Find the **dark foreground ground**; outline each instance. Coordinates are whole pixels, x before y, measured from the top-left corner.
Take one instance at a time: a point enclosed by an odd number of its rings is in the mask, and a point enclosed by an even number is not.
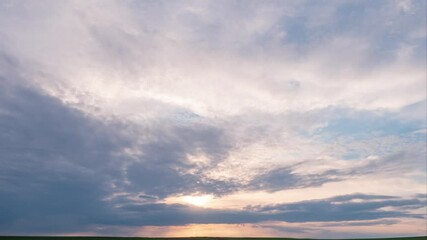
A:
[[[233,238],[211,237],[203,237],[181,238],[149,238],[127,237],[20,237],[0,236],[0,240],[42,240],[46,239],[47,240],[301,240],[303,239],[289,238]],[[413,237],[391,238],[366,238],[362,240],[427,240],[426,236],[421,237]],[[350,240],[360,240],[354,238]]]

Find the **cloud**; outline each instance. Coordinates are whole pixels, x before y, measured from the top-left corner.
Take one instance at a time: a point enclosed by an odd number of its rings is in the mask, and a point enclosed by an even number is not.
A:
[[[334,170],[330,170],[319,174],[313,174],[301,175],[293,173],[291,168],[277,168],[270,171],[261,174],[257,176],[248,184],[248,188],[253,190],[260,189],[270,191],[277,191],[285,189],[300,188],[305,188],[315,186],[320,186],[324,183],[334,181],[339,181],[343,179],[338,172]]]
[[[182,1],[174,4],[129,2],[123,5],[113,1],[106,2],[101,12],[98,1],[87,3],[67,1],[63,3],[51,4],[49,14],[44,10],[46,3],[32,3],[34,11],[30,11],[18,2],[5,7],[4,22],[13,21],[15,27],[23,30],[15,33],[7,25],[2,32],[5,37],[4,48],[28,62],[40,66],[40,71],[55,76],[55,84],[50,80],[40,77],[32,80],[47,92],[87,111],[94,112],[85,105],[91,99],[103,115],[123,110],[123,115],[150,115],[144,102],[150,99],[162,102],[170,102],[203,116],[223,116],[236,115],[255,110],[275,113],[289,110],[300,111],[322,108],[337,104],[360,109],[397,109],[424,99],[425,73],[421,58],[414,57],[418,51],[409,52],[409,61],[394,56],[399,43],[406,41],[412,46],[424,45],[407,40],[409,34],[426,16],[419,9],[411,15],[403,14],[395,8],[394,3],[384,2],[335,3],[331,5],[291,2],[285,5],[273,2],[262,4],[255,2],[242,4],[243,8],[237,2],[225,4],[213,2],[198,3]],[[301,40],[310,39],[303,52],[296,50],[302,46],[291,43],[286,38],[275,43],[274,36],[281,34]],[[396,36],[396,41],[381,52],[392,52],[390,57],[380,56],[380,60],[386,60],[386,64],[379,64],[375,48],[384,47],[391,35]],[[291,29],[300,31],[305,28],[308,36],[297,37]],[[389,24],[396,18],[401,19],[401,24]],[[118,107],[132,103],[133,108],[129,109]],[[14,18],[22,12],[26,14],[22,19]],[[298,88],[290,87],[288,83],[297,83]],[[293,26],[291,22],[297,22],[303,26]],[[168,16],[160,21],[156,16]],[[52,51],[43,51],[47,45]],[[369,20],[355,21],[356,18]]]
[[[124,155],[123,151],[131,148],[133,139],[128,134],[129,128],[116,121],[105,123],[86,116],[78,110],[68,107],[56,99],[42,94],[29,87],[15,82],[20,76],[1,74],[0,123],[3,129],[0,139],[1,164],[5,166],[0,170],[2,207],[1,228],[3,232],[16,231],[24,226],[30,230],[44,232],[84,229],[88,223],[103,223],[104,219],[115,217],[111,204],[103,199],[123,190],[133,193],[145,192],[154,195],[145,197],[151,199],[188,191],[194,187],[215,191],[221,183],[203,182],[196,173],[186,174],[181,172],[195,167],[186,162],[186,155],[194,151],[201,151],[211,155],[214,162],[222,154],[226,154],[219,140],[220,132],[213,128],[208,128],[199,130],[191,128],[178,128],[163,134],[157,133],[158,140],[150,139],[150,143],[141,145],[144,155],[135,159],[134,155]],[[6,69],[20,68],[7,59],[2,64],[9,64]],[[159,176],[165,176],[164,180],[153,183]]]
[[[357,195],[343,196],[321,200],[313,200],[296,203],[274,205],[270,206],[264,206],[258,209],[259,212],[271,212],[274,216],[277,211],[277,217],[281,218],[285,221],[292,222],[332,221],[370,220],[375,219],[403,216],[419,218],[423,218],[423,215],[413,214],[407,213],[398,209],[400,208],[408,207],[421,208],[425,206],[426,200],[414,199],[402,199],[392,200],[384,199],[384,195],[379,197],[356,194]],[[357,199],[370,199],[375,201],[355,202],[350,201]],[[386,207],[396,207],[398,210],[381,210]]]
[[[425,110],[426,96],[425,43],[426,3],[422,1],[350,1],[346,2],[260,1],[53,1],[5,1],[0,4],[0,153],[0,191],[1,203],[0,231],[6,233],[35,232],[96,231],[94,225],[119,226],[125,226],[203,223],[256,223],[264,221],[306,222],[313,221],[368,221],[381,225],[385,218],[422,218],[416,210],[426,202],[414,189],[425,182]],[[217,198],[244,192],[268,194],[291,189],[327,189],[325,185],[341,182],[356,184],[363,178],[376,179],[372,183],[378,190],[383,181],[392,179],[415,187],[394,196],[369,192],[323,199],[273,205],[267,201],[263,206],[245,209],[204,209],[163,202],[172,197],[209,194]]]
[[[119,207],[120,217],[114,221],[123,221],[128,225],[144,225],[148,226],[181,225],[197,223],[201,224],[218,223],[225,223],[229,224],[242,223],[253,223],[267,221],[300,222],[330,222],[374,220],[386,218],[397,218],[401,217],[412,218],[424,218],[424,215],[410,213],[409,209],[416,209],[423,208],[426,204],[425,199],[419,199],[415,198],[407,199],[403,199],[390,196],[380,196],[360,194],[340,196],[326,199],[314,200],[274,205],[260,206],[249,206],[243,210],[227,210],[200,208],[187,206],[179,204],[130,204]],[[365,199],[365,201],[353,201],[359,199]],[[384,210],[390,207],[394,210]],[[396,223],[391,221],[386,223],[391,224]]]
[[[0,224],[1,232],[17,231],[23,226],[29,229],[40,231],[61,231],[65,228],[79,229],[103,212],[108,212],[108,207],[99,200],[109,192],[108,186],[115,178],[119,178],[121,173],[117,171],[121,164],[120,159],[116,158],[116,152],[128,143],[125,138],[112,130],[116,127],[106,125],[88,118],[81,113],[65,106],[58,100],[40,93],[17,82],[20,76],[1,74],[0,93],[0,123],[2,130],[0,137],[0,151],[2,168],[0,172],[1,178],[0,183],[1,187],[0,194],[2,199]],[[20,68],[11,63],[6,69]],[[8,64],[14,61],[5,62],[0,60],[2,64]]]
[[[377,171],[400,157],[387,158],[376,163],[368,162],[358,168],[352,168],[348,171],[331,170],[318,174],[303,175],[293,173],[293,168],[275,168],[268,172],[257,175],[248,184],[210,179],[202,174],[205,167],[211,168],[231,151],[226,134],[219,129],[198,123],[193,127],[184,126],[169,128],[150,128],[155,137],[135,145],[134,135],[129,135],[129,125],[124,126],[117,122],[103,123],[88,117],[77,110],[67,106],[56,99],[14,82],[19,76],[3,74],[2,80],[1,108],[2,112],[1,123],[5,130],[2,135],[2,169],[3,231],[7,232],[20,229],[24,226],[33,232],[68,231],[86,229],[95,224],[116,225],[158,225],[200,223],[239,223],[275,220],[294,222],[303,221],[323,221],[366,220],[388,217],[418,217],[402,211],[375,211],[382,207],[392,206],[397,207],[418,208],[424,203],[417,200],[400,200],[390,196],[352,195],[288,205],[267,206],[253,211],[238,211],[198,209],[182,205],[170,205],[155,203],[158,199],[169,195],[190,193],[194,192],[224,194],[244,189],[275,191],[283,189],[319,186],[328,181],[334,181],[356,174],[365,174],[365,170]],[[147,200],[155,202],[140,204],[131,198],[104,200],[121,191],[127,192],[129,197],[142,192],[141,203]],[[209,155],[208,162],[195,163],[188,161],[188,155],[201,153]],[[329,216],[330,202],[344,202],[337,208],[340,214]],[[383,201],[378,203],[353,205],[347,202],[355,199]],[[324,215],[314,217],[309,214],[313,209],[324,206]],[[6,69],[20,68],[13,60],[5,58]],[[264,214],[268,209],[282,211],[284,213]],[[40,224],[30,225],[38,217]],[[303,209],[299,211],[287,211],[288,208]],[[366,208],[361,210],[351,210],[360,207]],[[395,167],[402,162],[397,161]]]

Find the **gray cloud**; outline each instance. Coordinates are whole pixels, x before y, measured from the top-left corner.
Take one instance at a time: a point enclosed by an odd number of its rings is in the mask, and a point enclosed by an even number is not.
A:
[[[340,171],[334,170],[329,170],[319,174],[298,174],[294,173],[294,167],[277,168],[262,174],[258,175],[247,184],[246,187],[251,190],[261,190],[259,189],[270,191],[272,192],[287,189],[304,188],[323,185],[324,183],[343,180],[346,176],[340,173]]]
[[[136,226],[143,225],[159,226],[168,225],[182,225],[194,223],[255,223],[265,221],[302,222],[329,222],[352,221],[360,221],[353,224],[357,225],[370,225],[361,221],[372,220],[376,220],[382,224],[392,224],[397,223],[393,220],[384,220],[384,219],[405,217],[408,218],[424,218],[425,216],[421,214],[415,214],[408,212],[408,207],[416,209],[423,208],[426,204],[425,200],[415,198],[407,199],[398,198],[390,196],[375,195],[353,194],[324,199],[305,201],[275,205],[259,206],[249,206],[243,210],[222,210],[199,208],[176,204],[126,204],[118,208],[121,214],[117,218],[122,220],[123,224]],[[358,202],[354,202],[355,199],[365,199],[368,201]],[[386,207],[392,207],[396,210],[382,210]]]
[[[415,199],[401,199],[390,196],[376,196],[360,194],[288,204],[252,207],[242,211],[203,209],[176,204],[172,205],[156,203],[158,199],[171,195],[195,192],[221,194],[230,193],[240,189],[276,191],[284,189],[314,186],[356,174],[364,174],[364,169],[377,169],[381,167],[370,163],[350,172],[328,171],[321,174],[302,175],[294,173],[292,168],[279,168],[257,175],[247,184],[208,179],[202,176],[203,168],[187,161],[187,155],[200,151],[208,155],[212,160],[207,167],[212,167],[223,159],[231,148],[224,133],[216,128],[203,125],[173,127],[166,130],[152,129],[156,137],[141,145],[134,145],[134,135],[127,135],[132,129],[117,122],[103,123],[87,117],[77,110],[65,106],[56,99],[41,94],[31,88],[11,83],[18,77],[4,72],[0,97],[0,124],[3,129],[0,139],[1,169],[1,209],[0,228],[3,233],[10,233],[26,231],[36,233],[91,230],[95,225],[118,226],[167,225],[180,225],[192,223],[255,223],[269,220],[292,222],[372,220],[385,218],[412,217],[419,218],[423,216],[407,212],[425,206],[425,200]],[[104,199],[121,190],[130,194],[142,192],[141,204],[127,198]],[[141,150],[142,154],[134,156],[119,155],[128,146]],[[8,69],[15,67],[13,61],[5,60],[2,64],[9,64]],[[379,210],[385,207],[393,207],[397,210]],[[356,199],[367,201],[362,203],[350,202]],[[195,174],[186,172],[195,168]]]
[[[249,183],[241,185],[239,188],[251,190],[263,190],[273,192],[288,189],[303,188],[320,186],[326,183],[343,181],[355,177],[366,176],[377,173],[392,175],[393,174],[406,174],[411,172],[416,166],[425,168],[424,159],[424,153],[420,152],[412,152],[408,150],[390,154],[377,159],[373,159],[366,161],[362,164],[347,169],[331,168],[314,174],[298,173],[297,170],[301,168],[308,167],[307,163],[302,164],[298,163],[287,167],[275,168],[272,169],[254,176]],[[385,198],[389,198],[391,196],[384,196]],[[360,196],[364,197],[368,196]]]
[[[322,224],[322,226],[366,226],[385,225],[391,225],[398,224],[399,222],[399,220],[391,219],[381,219],[383,220],[364,221],[347,222],[329,223]]]
[[[155,137],[145,144],[134,146],[135,135],[129,135],[133,125],[124,125],[119,121],[101,122],[63,104],[59,100],[42,94],[29,86],[25,86],[25,80],[16,74],[20,68],[18,63],[5,55],[0,62],[9,72],[2,72],[0,76],[0,126],[2,130],[0,136],[0,162],[3,167],[0,170],[0,190],[1,204],[0,231],[5,233],[16,232],[24,229],[35,232],[72,231],[83,230],[90,224],[106,224],[113,218],[119,218],[122,213],[114,210],[113,203],[104,199],[117,192],[124,191],[131,193],[143,192],[141,199],[153,201],[174,194],[198,191],[203,192],[210,191],[215,193],[230,192],[234,185],[202,178],[197,172],[185,174],[185,170],[198,168],[187,161],[187,155],[196,152],[203,152],[209,155],[213,165],[227,154],[228,145],[218,129],[201,125],[192,127],[178,126],[169,130],[153,128],[149,131],[156,132]],[[122,154],[123,150],[135,146],[144,155],[132,156]]]
[[[108,211],[107,205],[99,201],[109,192],[108,184],[115,178],[120,178],[119,168],[121,159],[115,157],[115,152],[127,144],[126,139],[113,131],[114,127],[89,119],[79,112],[64,106],[57,100],[43,95],[29,88],[13,82],[20,78],[9,74],[2,74],[0,78],[0,125],[1,129],[0,140],[0,162],[2,166],[0,170],[0,197],[3,201],[0,205],[0,228],[2,232],[16,231],[24,226],[30,230],[47,231],[60,231],[66,228],[77,229]],[[7,69],[13,69],[12,65]]]
[[[379,196],[371,195],[356,194],[352,195],[340,196],[327,199],[306,201],[295,203],[264,206],[255,209],[259,212],[269,212],[281,219],[285,221],[292,222],[330,221],[372,220],[376,219],[402,216],[420,218],[424,218],[424,215],[416,214],[412,214],[405,211],[405,207],[421,208],[426,205],[426,201],[423,199],[393,199],[393,197],[387,196]],[[368,199],[373,201],[355,202],[350,201],[357,199]],[[394,207],[398,210],[380,210],[385,207]]]

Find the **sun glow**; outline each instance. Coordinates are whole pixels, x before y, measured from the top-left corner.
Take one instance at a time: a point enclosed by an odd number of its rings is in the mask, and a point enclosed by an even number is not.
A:
[[[212,195],[204,195],[200,196],[187,196],[183,197],[183,201],[186,203],[197,206],[202,207],[200,206],[205,206],[211,199],[212,201]]]

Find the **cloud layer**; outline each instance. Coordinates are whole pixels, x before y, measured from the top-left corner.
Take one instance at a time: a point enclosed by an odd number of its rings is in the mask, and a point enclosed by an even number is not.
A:
[[[254,234],[324,237],[344,237],[341,228],[359,226],[370,233],[355,232],[353,236],[390,236],[382,227],[392,225],[397,232],[392,234],[419,235],[425,233],[425,227],[411,228],[425,224],[426,150],[426,1],[278,1],[56,1],[3,1],[0,5],[0,197],[0,234],[68,234],[147,235],[156,225],[171,229],[177,226],[247,224]],[[189,196],[211,196],[211,201],[201,208],[182,200]]]

